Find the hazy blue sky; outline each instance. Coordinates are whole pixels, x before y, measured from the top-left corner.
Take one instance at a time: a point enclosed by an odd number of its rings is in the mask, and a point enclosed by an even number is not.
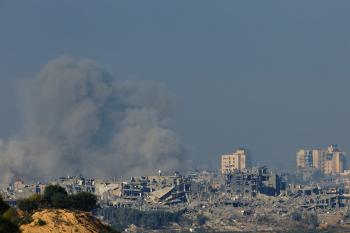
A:
[[[173,124],[188,152],[188,156],[202,163],[208,162],[216,166],[220,154],[230,152],[241,146],[248,148],[253,153],[255,162],[294,169],[296,151],[301,147],[321,147],[334,142],[350,153],[350,89],[350,1],[345,1],[185,1],[34,1],[0,0],[0,137],[11,137],[17,133],[19,123],[14,86],[17,80],[35,77],[42,66],[52,59],[65,54],[77,59],[88,58],[95,60],[113,74],[122,79],[147,80],[163,83],[175,95],[177,103],[173,118]]]

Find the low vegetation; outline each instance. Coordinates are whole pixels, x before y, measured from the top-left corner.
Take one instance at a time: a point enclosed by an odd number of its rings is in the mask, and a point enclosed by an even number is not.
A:
[[[20,210],[27,212],[33,212],[39,209],[51,208],[60,209],[65,209],[85,211],[91,211],[96,208],[97,199],[95,195],[85,192],[69,195],[62,186],[54,185],[49,185],[45,190],[43,195],[34,195],[28,198],[22,199],[18,201],[17,205]]]
[[[52,185],[47,187],[42,195],[34,195],[28,198],[17,201],[17,208],[11,207],[0,198],[0,233],[13,233],[46,232],[61,232],[62,228],[66,232],[90,232],[113,233],[117,232],[109,226],[103,224],[88,213],[79,212],[78,214],[75,210],[86,211],[91,211],[96,208],[97,199],[95,195],[88,193],[81,193],[70,195],[60,186]],[[53,227],[53,222],[55,223]]]
[[[292,220],[301,224],[307,225],[312,228],[316,228],[318,225],[318,217],[316,213],[312,213],[306,212],[303,213],[299,211],[295,211],[291,214],[291,218]]]
[[[198,216],[197,214],[196,221],[199,226],[200,226],[204,225],[208,219],[209,218],[204,215],[200,214]]]
[[[18,225],[18,223],[16,223],[15,218],[11,218],[13,217],[11,213],[12,212],[12,208],[3,201],[1,197],[0,198],[0,233],[19,233],[20,231]]]
[[[17,202],[17,206],[20,210],[28,212],[32,212],[36,210],[40,207],[43,207],[44,205],[44,203],[41,195],[38,195],[36,194],[28,198],[22,199]]]
[[[45,221],[41,219],[40,218],[37,222],[37,223],[39,226],[43,226],[46,225],[46,221]]]
[[[338,233],[343,231],[328,229],[324,230],[320,229],[294,229],[296,230],[292,230],[277,232],[278,233]]]
[[[182,216],[183,212],[179,211],[174,213],[165,211],[140,211],[135,209],[127,208],[118,208],[113,211],[113,222],[112,226],[116,229],[121,231],[130,225],[133,224],[139,227],[154,229],[160,228],[170,224],[174,222],[178,223],[186,220]]]

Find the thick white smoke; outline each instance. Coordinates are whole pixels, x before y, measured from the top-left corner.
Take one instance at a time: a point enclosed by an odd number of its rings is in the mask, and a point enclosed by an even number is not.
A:
[[[89,176],[104,177],[137,175],[154,173],[159,169],[171,171],[178,168],[182,151],[177,135],[168,127],[169,99],[167,94],[160,88],[119,82],[93,62],[85,60],[78,62],[66,57],[49,62],[42,70],[36,79],[29,82],[21,88],[21,102],[20,107],[23,114],[24,131],[18,138],[6,141],[0,140],[0,173],[3,183],[14,177],[37,179],[51,178],[60,175],[81,173]]]

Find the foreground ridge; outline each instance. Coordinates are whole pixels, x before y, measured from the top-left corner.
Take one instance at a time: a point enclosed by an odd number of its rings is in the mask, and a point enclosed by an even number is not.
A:
[[[97,219],[93,217],[90,213],[84,212],[67,210],[59,209],[47,209],[40,211],[36,212],[30,217],[32,218],[30,223],[21,226],[21,231],[24,233],[36,233],[49,232],[53,233],[64,232],[91,233],[111,233],[116,231],[111,230],[110,227],[102,223]]]

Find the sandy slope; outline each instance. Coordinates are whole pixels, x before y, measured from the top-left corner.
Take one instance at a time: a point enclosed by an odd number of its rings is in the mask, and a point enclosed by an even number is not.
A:
[[[106,233],[110,232],[107,226],[103,225],[101,222],[94,218],[88,213],[64,210],[44,210],[34,213],[32,216],[33,221],[29,224],[23,225],[22,224],[21,229],[23,233],[67,233]]]

